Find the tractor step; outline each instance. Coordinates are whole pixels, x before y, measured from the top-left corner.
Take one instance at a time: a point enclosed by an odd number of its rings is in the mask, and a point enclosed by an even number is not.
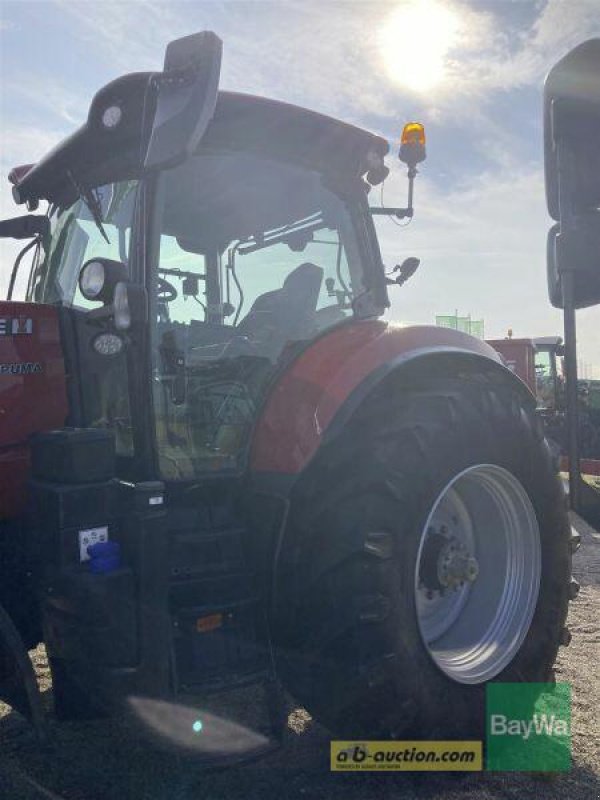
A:
[[[170,511],[170,549],[169,606],[172,629],[172,674],[175,702],[198,709],[198,720],[191,723],[203,731],[193,742],[194,754],[206,765],[232,764],[263,757],[281,745],[287,725],[286,706],[276,674],[265,607],[259,580],[248,564],[244,549],[248,533],[243,524],[231,512],[231,502],[217,503],[212,499],[187,510],[180,507]],[[236,709],[244,717],[250,715],[252,721],[234,722],[231,715]]]

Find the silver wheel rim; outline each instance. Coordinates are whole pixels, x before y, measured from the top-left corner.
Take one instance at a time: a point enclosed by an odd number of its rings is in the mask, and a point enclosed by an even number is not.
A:
[[[440,493],[432,507],[421,535],[415,571],[415,604],[421,638],[429,654],[439,669],[456,682],[467,684],[478,684],[494,678],[510,663],[521,647],[531,623],[538,598],[541,569],[541,553],[539,528],[533,507],[523,486],[508,470],[495,465],[481,464],[470,467],[454,477]]]

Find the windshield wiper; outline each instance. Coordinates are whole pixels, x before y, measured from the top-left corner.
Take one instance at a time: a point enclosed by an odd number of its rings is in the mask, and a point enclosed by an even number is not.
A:
[[[95,192],[84,184],[78,182],[72,173],[68,171],[68,176],[77,192],[78,196],[85,204],[98,230],[107,243],[110,244],[110,240],[104,228],[103,223],[102,210],[101,205]]]

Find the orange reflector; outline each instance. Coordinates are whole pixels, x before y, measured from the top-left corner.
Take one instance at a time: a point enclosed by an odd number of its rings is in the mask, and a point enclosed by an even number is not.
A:
[[[206,616],[197,618],[196,623],[196,630],[200,633],[206,633],[214,630],[222,626],[223,622],[223,613],[216,613]]]
[[[405,125],[402,132],[401,141],[401,145],[414,145],[416,144],[424,146],[426,142],[425,131],[424,127],[421,123],[411,122]]]

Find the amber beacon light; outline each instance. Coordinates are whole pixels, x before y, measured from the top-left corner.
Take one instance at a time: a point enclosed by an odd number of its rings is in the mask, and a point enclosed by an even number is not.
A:
[[[426,145],[425,128],[421,123],[415,122],[410,122],[405,125],[402,132],[399,154],[399,158],[410,167],[413,167],[426,159]]]

